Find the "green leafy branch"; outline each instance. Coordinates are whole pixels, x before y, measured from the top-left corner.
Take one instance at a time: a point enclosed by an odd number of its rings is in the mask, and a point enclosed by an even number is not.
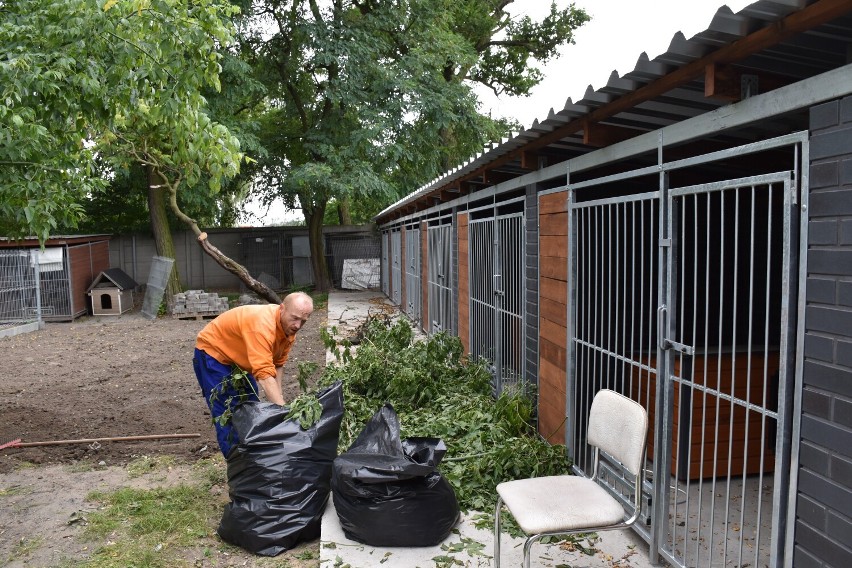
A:
[[[221,426],[225,426],[231,422],[233,411],[238,405],[246,401],[253,394],[255,398],[259,398],[258,394],[249,378],[248,373],[237,366],[235,364],[232,369],[232,373],[212,389],[209,398],[212,407],[213,401],[222,400],[226,409],[218,416],[212,416],[212,422]],[[235,390],[236,394],[232,394]]]
[[[299,422],[301,429],[306,430],[311,427],[320,419],[322,412],[322,406],[314,393],[303,393],[293,400],[289,407],[289,411],[284,418],[286,420],[295,420]]]

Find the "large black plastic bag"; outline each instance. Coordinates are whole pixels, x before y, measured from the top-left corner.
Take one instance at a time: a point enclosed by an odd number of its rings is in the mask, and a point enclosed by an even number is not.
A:
[[[459,520],[459,507],[455,494],[449,482],[438,472],[437,467],[446,452],[446,448],[442,440],[435,438],[410,438],[400,441],[400,429],[398,417],[392,406],[387,404],[374,415],[349,449],[333,461],[332,490],[334,503],[344,534],[350,539],[373,546],[432,546],[444,541]]]
[[[342,384],[338,383],[316,394],[323,409],[320,420],[305,431],[296,420],[282,420],[290,409],[269,403],[252,402],[243,404],[234,410],[232,421],[241,441],[228,455],[227,466],[230,502],[226,507],[217,532],[222,539],[257,554],[274,556],[294,547],[298,542],[318,538],[320,531],[321,519],[329,497],[332,461],[336,455],[343,410]]]

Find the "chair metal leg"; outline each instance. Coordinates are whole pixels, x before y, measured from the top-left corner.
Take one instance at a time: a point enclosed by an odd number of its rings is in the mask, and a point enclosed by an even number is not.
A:
[[[530,568],[531,562],[530,554],[532,545],[534,542],[540,539],[542,535],[532,535],[527,538],[524,544],[524,549],[523,568]]]
[[[502,499],[499,495],[495,509],[494,526],[494,568],[500,568],[500,514],[503,503]]]

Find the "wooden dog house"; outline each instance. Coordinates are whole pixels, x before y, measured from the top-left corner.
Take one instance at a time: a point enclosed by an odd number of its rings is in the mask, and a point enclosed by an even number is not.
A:
[[[134,304],[133,292],[139,286],[132,278],[119,268],[111,268],[100,273],[91,284],[87,292],[91,299],[92,315],[119,315],[132,309]]]

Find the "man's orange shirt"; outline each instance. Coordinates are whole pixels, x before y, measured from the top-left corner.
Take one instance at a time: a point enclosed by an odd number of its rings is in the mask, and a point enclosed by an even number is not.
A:
[[[235,364],[242,369],[250,372],[257,380],[276,377],[276,367],[284,366],[296,336],[286,336],[280,322],[280,305],[270,304],[268,305],[249,305],[233,308],[221,314],[202,329],[197,338],[196,347],[223,364],[228,365]]]

